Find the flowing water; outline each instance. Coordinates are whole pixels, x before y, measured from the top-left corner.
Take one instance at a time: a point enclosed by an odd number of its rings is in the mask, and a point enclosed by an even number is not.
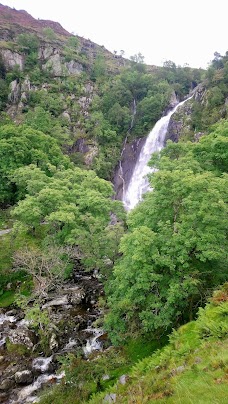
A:
[[[129,184],[126,190],[123,194],[123,201],[125,208],[129,211],[135,207],[140,200],[142,200],[142,195],[147,191],[151,190],[148,179],[147,175],[154,172],[155,168],[148,167],[148,163],[152,154],[159,151],[164,147],[166,134],[171,116],[175,113],[177,109],[187,101],[190,97],[183,101],[178,104],[170,111],[157,122],[154,127],[149,134],[139,156]]]

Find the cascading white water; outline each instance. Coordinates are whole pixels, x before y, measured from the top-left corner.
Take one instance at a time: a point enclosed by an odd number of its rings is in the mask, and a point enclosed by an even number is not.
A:
[[[125,208],[129,211],[134,208],[141,199],[143,194],[151,189],[148,180],[147,175],[155,171],[155,168],[148,167],[148,163],[153,153],[161,150],[164,146],[166,133],[171,116],[175,113],[178,108],[191,98],[191,97],[181,102],[174,107],[167,115],[163,117],[156,123],[154,127],[149,134],[139,156],[129,184],[126,190],[123,194],[123,198],[122,198]]]

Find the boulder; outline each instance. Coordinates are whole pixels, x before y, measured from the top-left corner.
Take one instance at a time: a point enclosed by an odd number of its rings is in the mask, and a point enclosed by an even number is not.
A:
[[[129,376],[124,374],[125,375],[120,376],[119,381],[120,384],[125,385],[129,379]]]
[[[115,403],[117,398],[117,395],[115,393],[111,393],[109,395],[108,393],[105,397],[104,396],[103,403]]]
[[[15,373],[14,377],[17,384],[28,384],[32,382],[33,380],[33,376],[31,371],[29,370],[23,370]]]
[[[24,346],[25,348],[32,349],[34,345],[34,341],[35,337],[34,333],[30,330],[24,327],[19,328],[15,329],[9,331],[8,338],[9,342],[13,345]]]
[[[32,370],[36,373],[47,373],[53,371],[53,365],[52,360],[53,362],[53,356],[49,356],[51,357],[39,357],[34,359],[32,363]]]
[[[64,296],[61,296],[57,298],[50,301],[49,301],[42,306],[42,309],[44,309],[48,307],[57,306],[63,306],[68,304],[69,303],[68,298],[68,296],[66,295],[62,295]]]
[[[7,378],[3,380],[2,381],[0,384],[0,390],[5,390],[7,391],[11,389],[14,385],[14,381],[10,378]]]

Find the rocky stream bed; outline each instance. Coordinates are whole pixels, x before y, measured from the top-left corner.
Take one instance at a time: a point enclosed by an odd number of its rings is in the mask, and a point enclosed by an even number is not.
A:
[[[70,352],[81,352],[85,357],[93,351],[102,349],[104,334],[102,330],[92,326],[100,314],[97,304],[98,297],[104,292],[97,276],[78,272],[70,283],[65,283],[60,290],[51,292],[44,302],[42,308],[48,310],[50,321],[49,327],[50,333],[48,350],[49,354],[45,355],[40,349],[38,335],[26,319],[22,309],[12,308],[11,310],[1,309],[0,314],[0,403],[9,404],[35,403],[39,401],[37,394],[43,388],[59,382],[64,376],[64,372],[60,372],[58,358]],[[22,355],[21,349],[25,350]]]

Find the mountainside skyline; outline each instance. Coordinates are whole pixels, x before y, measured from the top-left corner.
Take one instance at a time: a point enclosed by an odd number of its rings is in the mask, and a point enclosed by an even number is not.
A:
[[[199,67],[206,68],[213,58],[214,52],[225,53],[227,49],[226,42],[226,31],[225,13],[220,12],[225,8],[225,0],[218,0],[216,7],[203,1],[199,3],[194,0],[191,3],[175,0],[170,3],[165,1],[161,2],[156,1],[152,4],[146,0],[140,1],[140,8],[128,1],[122,3],[118,0],[114,3],[107,4],[104,0],[90,1],[84,3],[74,4],[68,0],[64,1],[64,7],[60,4],[48,4],[41,0],[38,5],[27,0],[2,0],[1,4],[16,8],[17,10],[24,9],[35,18],[55,21],[59,23],[69,32],[88,39],[100,45],[104,45],[109,51],[120,53],[121,50],[125,51],[125,57],[129,57],[140,52],[145,56],[145,63],[153,65],[161,65],[167,60],[171,60],[178,65],[188,64],[192,67]]]

